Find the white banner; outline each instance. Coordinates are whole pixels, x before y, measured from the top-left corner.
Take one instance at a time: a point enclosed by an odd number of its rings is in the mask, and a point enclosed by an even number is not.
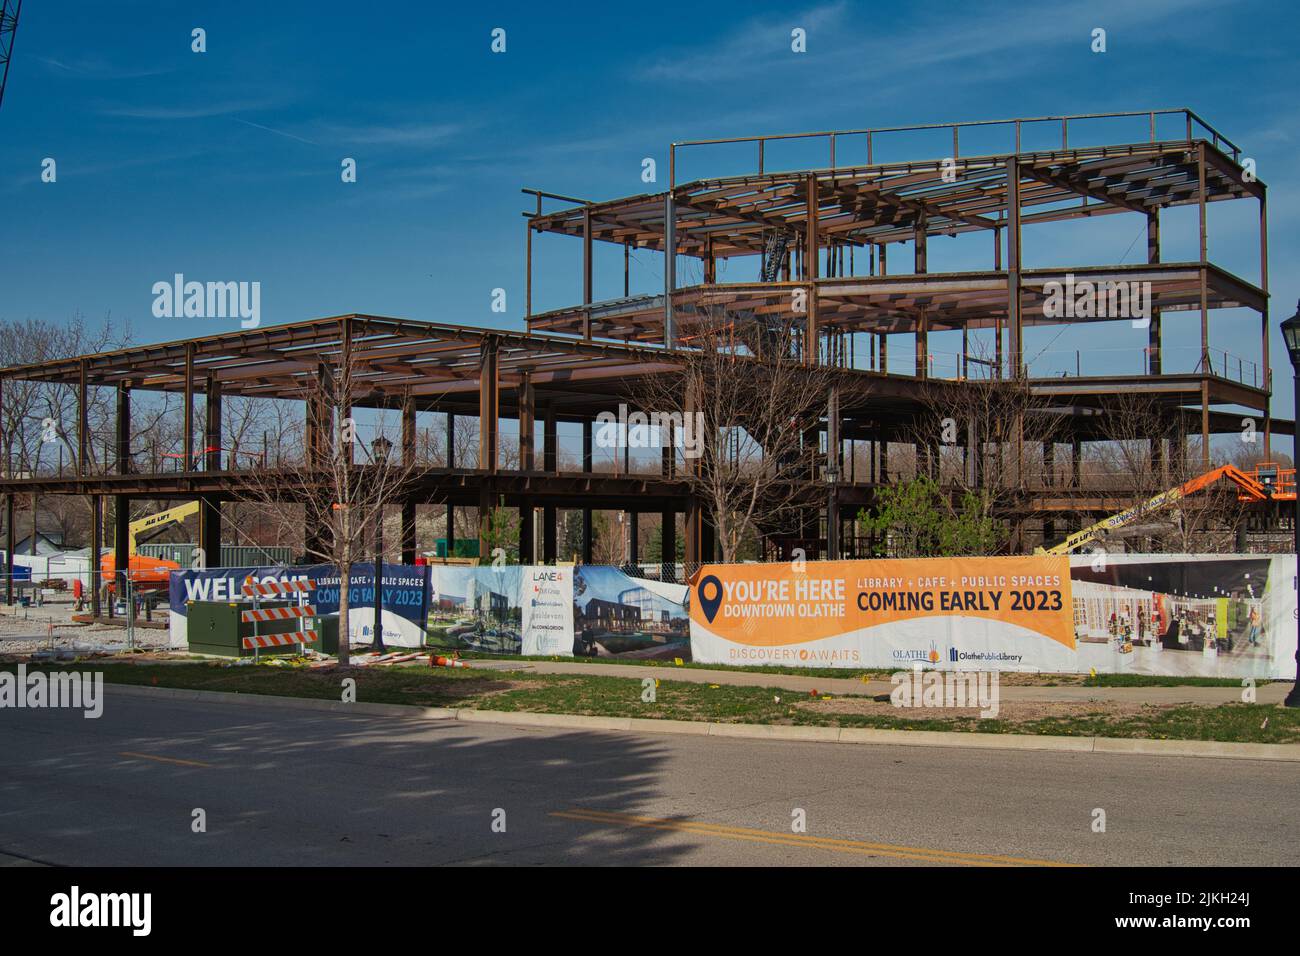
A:
[[[521,580],[522,591],[519,602],[522,612],[522,654],[538,656],[572,656],[574,642],[573,569],[569,567],[530,566],[524,568]]]

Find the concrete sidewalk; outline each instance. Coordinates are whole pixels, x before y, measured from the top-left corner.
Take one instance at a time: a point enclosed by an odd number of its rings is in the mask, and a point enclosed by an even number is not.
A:
[[[640,679],[647,677],[673,681],[778,688],[805,693],[815,690],[828,694],[870,696],[888,695],[892,688],[890,681],[876,679],[865,681],[845,678],[813,677],[735,670],[712,670],[661,665],[644,665],[484,659],[469,661],[472,668],[499,670],[521,670],[545,674],[579,674]],[[1241,686],[1213,687],[1087,687],[1075,685],[1051,686],[1012,685],[1002,683],[999,688],[1002,700],[1072,702],[1102,701],[1161,704],[1192,703],[1206,705],[1241,702]],[[1276,681],[1256,689],[1256,703],[1277,704],[1289,693],[1292,683]]]

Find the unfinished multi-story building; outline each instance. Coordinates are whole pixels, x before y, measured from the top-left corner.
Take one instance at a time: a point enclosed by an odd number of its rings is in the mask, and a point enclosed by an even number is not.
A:
[[[1114,510],[1114,476],[1082,474],[1086,444],[1143,438],[1156,468],[1178,484],[1179,467],[1209,469],[1214,436],[1244,433],[1268,460],[1274,432],[1292,433],[1293,423],[1270,418],[1266,191],[1239,147],[1188,109],[1049,117],[695,141],[671,146],[668,191],[586,203],[540,192],[528,221],[530,277],[533,233],[558,233],[582,240],[582,303],[534,315],[529,298],[529,330],[689,349],[695,323],[794,323],[804,359],[874,379],[865,404],[826,424],[836,470],[855,489],[920,469],[938,475],[939,449],[925,449],[926,417],[945,403],[962,419],[963,385],[1019,381],[1033,399],[1007,412],[1054,419],[1050,427],[1002,429],[964,419],[946,441],[932,428],[935,443],[957,446],[968,482],[977,481],[991,439],[1041,444],[1030,458],[1017,448],[1019,471],[1007,516],[1014,526],[1013,547],[1062,535],[1059,521]],[[1025,265],[1028,228],[1057,223],[1058,237],[1073,224],[1125,212],[1146,220],[1138,265],[1067,260],[1046,268]],[[1207,204],[1239,198],[1258,202],[1257,281],[1235,275],[1210,260]],[[1117,323],[1146,329],[1140,346],[1123,349],[1104,343],[1067,351],[1026,350],[1027,328],[1084,326],[1092,337],[1110,335]],[[751,172],[677,182],[678,159],[694,150],[743,149]],[[933,239],[974,233],[988,236],[983,268],[935,271],[928,251]],[[1162,211],[1180,206],[1196,208],[1196,258],[1169,262],[1162,254]],[[624,296],[592,301],[593,248],[597,242],[624,247]],[[628,262],[637,249],[665,250],[662,290],[631,296]],[[827,159],[823,166],[770,172],[775,148],[814,144]],[[931,158],[880,160],[920,135],[951,149]],[[1210,347],[1210,316],[1216,310],[1245,310],[1226,314],[1238,353]],[[1177,322],[1199,326],[1199,345],[1171,348],[1164,341]],[[1008,148],[992,155],[963,153],[963,139],[1003,140]],[[723,281],[733,260],[752,261],[745,281]],[[890,464],[899,445],[912,448],[904,469]],[[569,202],[568,208],[544,213],[543,200]],[[950,386],[942,402],[935,401],[939,380]],[[1069,462],[1057,460],[1057,445],[1069,446]],[[1187,216],[1177,239],[1189,239]]]
[[[223,432],[222,398],[232,396],[301,401],[310,437],[295,470],[312,469],[326,421],[347,411],[322,407],[320,385],[346,367],[357,370],[352,406],[399,411],[402,424],[397,454],[418,466],[401,502],[400,557],[409,561],[429,544],[416,541],[416,507],[444,504],[448,543],[455,538],[454,509],[519,509],[519,559],[556,560],[558,509],[583,512],[582,560],[592,560],[592,511],[659,514],[666,530],[682,525],[686,553],[674,553],[675,534],[662,534],[664,575],[716,554],[709,513],[671,451],[649,468],[628,459],[598,462],[592,434],[597,416],[638,400],[638,381],[679,374],[701,322],[790,328],[801,363],[833,369],[833,386],[808,441],[824,458],[826,475],[808,472],[799,525],[764,528],[761,554],[774,557],[798,542],[823,555],[852,556],[860,546],[846,529],[880,486],[919,469],[943,480],[941,457],[958,455],[967,486],[984,480],[986,457],[1016,443],[1017,472],[999,507],[1017,550],[1062,537],[1084,516],[1100,516],[1131,503],[1106,474],[1092,480],[1081,467],[1087,443],[1112,440],[1117,403],[1140,396],[1155,410],[1159,431],[1144,435],[1161,467],[1195,456],[1209,468],[1212,436],[1255,427],[1266,459],[1275,433],[1292,434],[1294,423],[1270,418],[1266,191],[1234,144],[1188,109],[819,133],[673,144],[667,190],[594,203],[527,189],[527,329],[510,331],[360,315],[327,318],[0,370],[10,561],[16,496],[79,495],[115,499],[117,567],[125,567],[130,498],[202,500],[200,544],[215,554],[222,540],[221,502],[247,497],[253,472],[263,484],[283,459],[265,448],[236,450]],[[1025,265],[1027,228],[1127,213],[1145,217],[1142,263]],[[1125,290],[1143,302],[1149,322],[1141,345],[1127,354],[1078,351],[1066,362],[1026,351],[1026,329],[1131,323]],[[1258,276],[1252,282],[1209,261],[1208,204],[1239,199],[1258,201]],[[542,313],[533,310],[534,246],[546,233],[573,237],[580,245],[581,301]],[[32,386],[64,390],[68,411],[56,430],[67,455],[35,465],[18,447],[43,416],[11,405]],[[941,400],[957,410],[1005,381],[1033,400],[1006,413],[1017,421],[960,421],[951,433],[926,432]],[[167,448],[133,435],[132,395],[142,392],[175,393],[184,419]],[[678,183],[678,158],[704,145],[749,151],[751,171]],[[1162,211],[1179,206],[1197,209],[1197,256],[1175,263],[1162,257]],[[983,269],[933,270],[928,249],[936,237],[986,235]],[[595,262],[602,242],[623,249],[623,296],[595,301]],[[630,260],[651,249],[663,260],[662,288],[632,295]],[[825,147],[825,164],[772,172],[774,155],[788,145]],[[1233,338],[1249,357],[1210,348],[1210,314],[1232,308]],[[941,138],[925,159],[883,159],[912,133]],[[1199,326],[1199,347],[1173,357],[1164,339],[1178,321]],[[426,456],[416,437],[433,418],[447,436],[439,456]],[[113,408],[106,451],[89,416],[97,400]],[[1025,432],[1028,413],[1053,420],[1051,433]],[[978,156],[969,143],[1000,136],[1006,147]],[[563,455],[561,428],[580,435],[580,451]],[[103,541],[100,506],[95,508],[94,549]],[[629,558],[643,551],[631,521]],[[455,437],[469,425],[477,436],[470,447]],[[512,454],[502,460],[503,419]]]

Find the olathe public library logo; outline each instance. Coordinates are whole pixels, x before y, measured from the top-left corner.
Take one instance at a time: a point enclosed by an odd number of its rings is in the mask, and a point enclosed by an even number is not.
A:
[[[25,664],[18,664],[16,672],[0,671],[0,709],[9,708],[39,709],[60,708],[82,709],[84,718],[97,720],[103,713],[103,672],[85,673],[70,671],[47,672],[41,671],[28,672]]]
[[[83,892],[74,884],[67,893],[56,893],[51,898],[50,925],[56,928],[95,928],[128,927],[136,937],[148,936],[151,931],[152,898],[150,893],[99,893]]]

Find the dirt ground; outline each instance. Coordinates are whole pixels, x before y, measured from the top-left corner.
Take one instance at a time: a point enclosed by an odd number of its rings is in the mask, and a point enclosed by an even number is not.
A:
[[[1135,717],[1156,708],[1147,704],[1109,701],[1001,701],[996,719],[1013,723],[1027,723],[1049,717],[1058,718],[1104,717],[1109,720],[1118,720],[1128,717]],[[982,716],[978,708],[896,708],[887,700],[879,701],[868,698],[836,698],[831,700],[800,700],[795,704],[799,709],[821,714],[844,714],[889,716],[901,719],[927,720],[963,717],[978,719]]]

